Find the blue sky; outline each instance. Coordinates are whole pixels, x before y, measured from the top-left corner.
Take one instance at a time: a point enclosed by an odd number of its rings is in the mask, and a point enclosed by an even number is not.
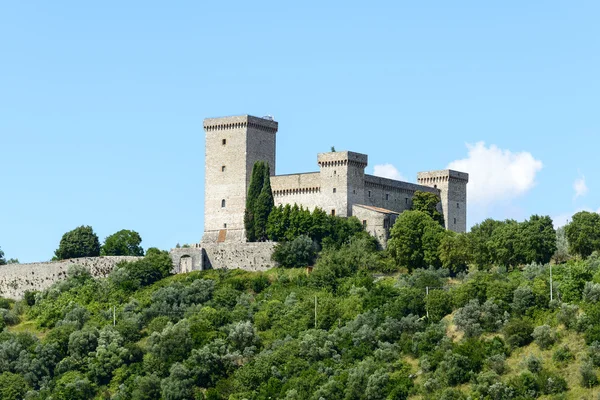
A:
[[[101,239],[121,229],[133,229],[141,233],[144,247],[170,248],[179,243],[199,241],[203,228],[203,118],[238,114],[273,115],[279,123],[277,174],[317,170],[316,153],[335,147],[369,154],[368,172],[414,180],[418,171],[460,166],[472,175],[469,187],[469,226],[486,217],[523,219],[534,213],[550,215],[562,223],[577,209],[600,209],[600,188],[597,182],[600,117],[598,110],[600,87],[600,3],[591,1],[419,2],[261,2],[135,1],[121,2],[6,2],[0,6],[0,176],[3,193],[0,199],[0,246],[7,256],[26,262],[50,260],[63,233],[80,225],[91,225]]]

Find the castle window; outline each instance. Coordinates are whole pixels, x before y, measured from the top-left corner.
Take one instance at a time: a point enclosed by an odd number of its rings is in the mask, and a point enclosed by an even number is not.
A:
[[[353,194],[356,194],[356,190],[354,188],[353,190]]]
[[[221,168],[222,172],[225,172],[226,168],[226,167],[224,164]]]
[[[454,224],[456,224],[456,218],[454,218]]]
[[[364,229],[368,228],[367,227],[367,220],[363,220],[362,223]]]
[[[434,188],[438,189],[437,188],[437,184],[434,184]]]
[[[226,200],[224,199],[222,199],[221,203],[221,207],[224,208],[226,207]]]
[[[405,204],[408,204],[408,200],[410,199],[406,198],[405,199]]]
[[[331,216],[335,216],[335,209],[332,209],[331,212]]]
[[[459,203],[457,203],[457,208],[461,208],[459,206]]]
[[[227,228],[227,223],[224,223],[223,226],[223,228]]]
[[[226,139],[222,139],[222,145],[226,145]]]
[[[336,193],[336,188],[333,188],[333,193]]]
[[[389,194],[386,194],[385,197],[386,200],[389,200]]]
[[[336,170],[335,171],[334,169],[333,174],[336,175]]]
[[[371,192],[369,189],[368,193],[368,197],[371,197]]]

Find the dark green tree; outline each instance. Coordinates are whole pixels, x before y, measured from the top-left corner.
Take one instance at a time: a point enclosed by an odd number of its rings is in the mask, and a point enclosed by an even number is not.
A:
[[[468,266],[472,259],[472,255],[470,237],[465,233],[461,233],[457,234],[447,230],[440,241],[439,252],[439,256],[442,266],[448,269],[454,274],[468,270]]]
[[[144,256],[144,251],[140,244],[142,239],[138,232],[127,230],[121,230],[107,237],[106,237],[100,253],[103,256]]]
[[[25,378],[17,374],[9,372],[5,372],[0,375],[0,399],[13,400],[19,400],[23,399],[25,394],[30,388]]]
[[[502,222],[488,218],[480,223],[473,226],[469,234],[472,247],[472,254],[473,260],[479,269],[489,268],[494,262],[494,254],[491,242],[492,235],[497,228],[502,225]]]
[[[530,263],[534,262],[544,264],[548,263],[557,249],[557,236],[554,228],[552,219],[548,216],[544,216],[532,215],[529,219],[521,224],[521,234],[525,241],[524,257],[526,263]]]
[[[416,268],[425,268],[431,265],[435,265],[439,263],[439,257],[437,257],[437,250],[443,234],[443,228],[426,213],[421,211],[404,211],[397,219],[391,230],[391,237],[388,243],[388,250],[398,265],[405,267],[410,271]]]
[[[262,188],[254,206],[254,223],[255,239],[258,241],[266,241],[268,237],[267,232],[267,224],[269,216],[274,207],[274,202],[270,180],[270,168],[266,163],[263,169],[264,176]]]
[[[274,202],[270,182],[270,171],[268,163],[262,161],[258,161],[254,164],[246,200],[246,207],[244,217],[244,222],[246,233],[247,241],[251,242],[258,241],[265,241],[268,237],[268,218],[274,206]]]
[[[572,220],[566,227],[566,234],[569,245],[570,252],[574,254],[578,254],[583,257],[587,257],[597,250],[600,250],[600,215],[594,212],[582,211],[573,215]]]
[[[4,257],[4,253],[0,247],[0,265],[5,265],[6,263],[6,261]]]
[[[441,200],[436,194],[428,192],[419,191],[417,190],[414,195],[412,199],[412,203],[411,210],[416,211],[420,211],[424,212],[430,216],[433,220],[437,222],[442,226],[444,226],[444,219],[442,214],[438,211],[437,207]]]
[[[85,257],[94,257],[100,255],[100,243],[97,235],[93,231],[92,227],[88,226],[81,226],[64,234],[61,240],[58,248],[55,252],[55,257],[60,260],[67,259]]]
[[[289,242],[282,242],[277,244],[272,255],[272,259],[280,264],[281,266],[290,268],[307,266],[313,264],[317,253],[317,246],[308,236],[302,235]]]

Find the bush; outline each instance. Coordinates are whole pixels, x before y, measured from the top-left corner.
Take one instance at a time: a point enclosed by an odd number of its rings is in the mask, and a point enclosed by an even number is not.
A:
[[[537,345],[542,349],[546,349],[550,347],[555,343],[556,339],[556,335],[550,326],[546,325],[538,326],[533,330],[532,336]]]
[[[598,378],[594,366],[590,361],[586,361],[581,365],[580,370],[580,378],[581,386],[588,388],[592,388],[598,384]]]
[[[25,394],[30,388],[26,380],[20,375],[9,372],[3,372],[0,376],[0,399],[5,400],[22,400]]]
[[[505,325],[504,329],[504,333],[507,342],[510,346],[515,347],[520,347],[529,344],[533,339],[532,335],[534,328],[530,321],[526,319],[512,319]]]
[[[564,324],[566,328],[571,329],[575,328],[577,321],[577,314],[579,309],[577,305],[571,304],[563,303],[560,309],[557,314],[557,322]]]
[[[575,359],[574,355],[568,346],[569,345],[564,345],[560,347],[554,352],[552,357],[555,362],[560,363],[564,363],[569,362]]]
[[[307,235],[302,235],[289,242],[283,242],[276,245],[271,258],[282,266],[288,268],[303,267],[313,264],[317,253],[317,246]]]
[[[600,299],[600,284],[592,282],[586,282],[583,291],[583,299],[585,302],[594,303],[598,302]]]
[[[534,355],[530,354],[525,360],[525,364],[527,369],[531,372],[535,374],[536,374],[542,370],[542,359],[539,358]]]
[[[92,227],[88,226],[81,226],[64,234],[61,240],[58,248],[55,252],[55,257],[60,260],[67,259],[85,257],[97,257],[100,253],[100,243],[98,237],[93,231]]]

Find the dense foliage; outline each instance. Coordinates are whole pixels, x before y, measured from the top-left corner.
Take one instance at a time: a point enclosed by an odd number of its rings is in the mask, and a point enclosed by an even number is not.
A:
[[[267,221],[270,213],[274,206],[274,201],[271,188],[270,179],[270,169],[268,163],[261,161],[257,161],[253,167],[246,200],[246,205],[244,217],[244,223],[248,242],[263,241],[267,240]]]
[[[100,253],[103,256],[144,256],[144,249],[140,246],[142,239],[138,232],[123,229],[105,238],[104,243],[101,248]]]
[[[600,258],[596,252],[584,259],[566,257],[561,264],[543,264],[535,261],[557,251],[550,238],[549,217],[534,217],[522,223],[487,221],[479,226],[481,233],[457,234],[445,232],[426,212],[409,211],[392,236],[397,250],[381,251],[374,239],[358,228],[352,235],[348,226],[321,237],[322,250],[318,254],[312,275],[299,268],[279,268],[264,272],[233,270],[210,270],[170,276],[171,262],[168,253],[151,248],[142,260],[121,263],[106,279],[93,279],[84,268],[73,266],[65,279],[41,293],[27,293],[23,301],[0,300],[0,399],[221,399],[225,400],[260,399],[482,399],[595,398],[600,364]],[[298,234],[288,239],[290,267],[296,262],[293,253],[313,257],[318,236],[310,236],[312,224],[295,222]],[[521,241],[502,253],[495,240],[513,229],[520,234]],[[294,220],[335,221],[297,208]],[[477,263],[484,255],[494,262]]]
[[[60,260],[65,259],[85,257],[94,257],[100,255],[100,243],[98,237],[90,226],[80,226],[71,231],[65,233],[62,237],[58,248],[55,252],[55,257]]]
[[[433,220],[437,222],[443,227],[444,225],[444,219],[443,215],[438,208],[439,205],[441,209],[440,198],[436,194],[428,192],[419,191],[415,191],[412,200],[411,210],[416,211],[421,211],[429,215]]]

